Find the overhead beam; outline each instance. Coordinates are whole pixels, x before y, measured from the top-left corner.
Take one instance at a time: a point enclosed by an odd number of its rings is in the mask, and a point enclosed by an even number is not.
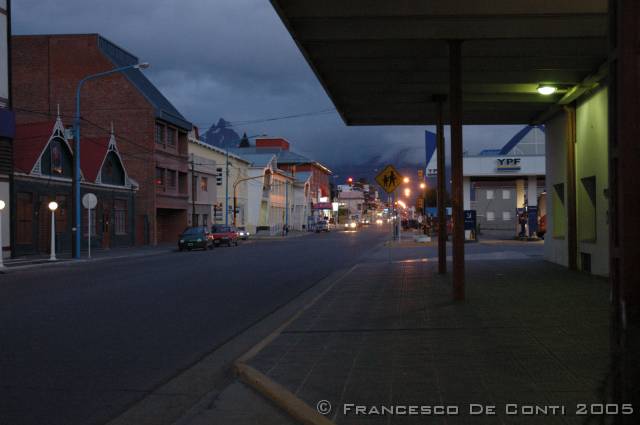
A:
[[[607,14],[607,2],[602,0],[503,0],[493,0],[489,2],[481,2],[474,0],[427,1],[421,0],[325,0],[321,1],[313,0],[278,0],[277,2],[290,18],[296,18],[305,17],[309,18],[346,16],[347,17],[380,16],[380,15],[402,17],[419,15],[442,16],[496,16],[534,14],[540,15],[555,14],[582,14],[586,13]]]
[[[606,36],[607,24],[607,15],[546,16],[536,17],[525,15],[510,17],[458,17],[454,19],[441,19],[429,17],[415,17],[391,18],[387,17],[353,18],[292,19],[290,23],[298,40],[303,41],[340,39],[347,40],[433,39],[437,40],[458,39],[516,39],[527,38],[531,39],[542,38],[601,38]]]

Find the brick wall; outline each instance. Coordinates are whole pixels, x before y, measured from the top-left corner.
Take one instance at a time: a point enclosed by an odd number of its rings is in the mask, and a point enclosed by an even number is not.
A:
[[[75,108],[75,91],[79,80],[88,75],[112,69],[115,65],[98,49],[98,35],[17,36],[12,38],[13,97],[18,123],[42,121],[55,115],[58,104],[65,125],[72,125]],[[148,218],[149,242],[156,243],[156,200],[155,177],[156,147],[154,141],[154,135],[156,119],[154,109],[141,93],[129,81],[123,73],[86,82],[82,88],[81,105],[82,117],[90,122],[83,121],[81,125],[81,136],[105,136],[113,122],[119,147],[127,172],[140,186],[136,200],[136,227],[145,226],[145,214]],[[143,229],[138,228],[136,244],[145,243]],[[186,163],[186,152],[175,160]],[[175,206],[187,208],[186,199]]]

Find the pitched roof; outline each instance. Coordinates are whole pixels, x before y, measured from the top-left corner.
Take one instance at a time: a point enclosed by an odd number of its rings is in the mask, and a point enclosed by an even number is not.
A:
[[[245,153],[241,151],[244,149],[230,149],[230,151],[241,157],[245,159],[249,162],[251,166],[256,167],[266,167],[273,159],[276,154],[266,153]]]
[[[16,125],[16,134],[13,143],[13,149],[14,167],[15,171],[26,173],[30,173],[41,154],[44,150],[52,135],[56,124],[55,119],[43,122]]]
[[[182,128],[186,130],[191,130],[192,126],[161,92],[147,78],[139,69],[130,69],[123,72],[128,79],[144,96],[156,109],[156,117]],[[98,38],[98,48],[117,66],[125,66],[139,63],[139,59],[110,41],[100,35]]]
[[[312,173],[310,172],[296,172],[294,176],[296,181],[299,182],[306,182],[311,177]]]
[[[259,154],[268,153],[276,155],[279,164],[290,164],[294,165],[305,164],[314,164],[324,169],[329,173],[332,173],[329,169],[317,161],[292,151],[274,147],[262,147],[250,146],[252,147],[240,148],[236,148],[232,151],[240,155],[249,154]]]
[[[105,157],[107,155],[110,138],[110,136],[103,136],[105,137],[87,138],[82,138],[81,153],[81,166],[85,179],[91,182],[96,182],[97,177]]]

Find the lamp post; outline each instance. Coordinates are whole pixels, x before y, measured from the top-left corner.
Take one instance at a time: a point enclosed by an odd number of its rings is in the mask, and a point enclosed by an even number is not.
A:
[[[228,217],[229,213],[228,209],[229,205],[229,187],[228,183],[229,177],[229,150],[228,146],[225,150],[226,163],[225,168],[226,169],[225,174],[225,226],[228,226]],[[248,136],[247,139],[250,139],[258,137],[264,137],[267,135],[265,134],[256,135]],[[234,218],[235,216],[235,204],[234,206]],[[237,140],[238,143],[241,139]],[[236,142],[231,142],[234,143]]]
[[[237,205],[236,207],[237,201],[237,187],[240,183],[251,180],[256,179],[263,179],[265,175],[260,175],[258,176],[244,178],[237,180],[233,185],[233,222],[234,228],[236,225],[236,211]]]
[[[56,261],[55,244],[55,212],[58,207],[58,202],[53,201],[48,204],[48,207],[51,211],[51,246],[50,261]]]
[[[145,69],[150,66],[146,62],[119,67],[106,71],[87,76],[80,80],[77,86],[76,93],[76,110],[74,124],[74,136],[75,140],[74,153],[73,193],[74,205],[73,246],[73,258],[80,259],[81,236],[80,227],[81,220],[80,187],[80,177],[81,173],[80,168],[80,122],[81,118],[80,111],[80,99],[81,90],[85,82],[110,75],[116,73],[125,71],[131,69]]]
[[[0,269],[4,268],[5,267],[3,261],[3,251],[2,232],[2,213],[5,207],[5,202],[2,200],[0,200]]]

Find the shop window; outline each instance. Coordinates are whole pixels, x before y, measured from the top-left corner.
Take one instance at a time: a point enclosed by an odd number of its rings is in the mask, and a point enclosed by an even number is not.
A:
[[[200,189],[201,191],[206,192],[208,191],[208,178],[206,177],[201,177],[200,182]]]
[[[578,227],[580,240],[585,241],[594,241],[597,239],[596,210],[596,176],[581,178],[581,188],[578,195]]]
[[[24,245],[33,243],[33,197],[33,193],[18,192],[16,202],[16,218],[17,222],[16,237],[16,243]]]
[[[503,189],[502,192],[502,199],[506,200],[511,199],[511,191],[508,189]]]
[[[487,221],[494,221],[495,219],[495,213],[492,211],[487,211],[486,213],[486,217]]]
[[[486,190],[486,198],[487,200],[491,200],[494,199],[494,191],[492,190]]]
[[[55,212],[55,219],[56,233],[62,233],[66,232],[67,226],[68,209],[67,202],[67,197],[64,195],[57,195],[55,200],[58,204],[58,208]]]
[[[124,200],[114,200],[114,217],[113,215],[114,230],[116,235],[127,235],[127,225],[126,227],[127,219],[127,202]]]
[[[502,214],[502,220],[505,221],[510,221],[512,218],[511,212],[509,211],[503,211]]]
[[[553,185],[552,210],[553,224],[552,222],[553,232],[553,237],[561,238],[565,237],[566,225],[565,196],[564,191],[564,183],[561,183]]]
[[[165,132],[165,128],[164,126],[160,124],[156,124],[155,138],[155,142],[160,145],[164,145],[165,140],[164,139]]]

